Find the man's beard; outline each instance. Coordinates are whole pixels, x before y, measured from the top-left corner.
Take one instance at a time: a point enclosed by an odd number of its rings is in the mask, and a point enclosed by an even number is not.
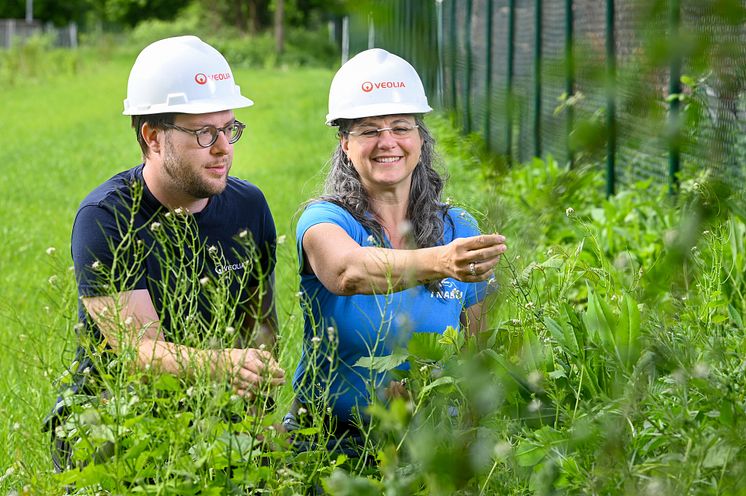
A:
[[[163,167],[166,173],[171,179],[176,188],[192,197],[201,199],[210,197],[222,193],[226,187],[227,175],[225,180],[217,184],[206,181],[189,165],[180,160],[177,153],[171,142],[167,139],[165,144],[166,146],[166,153],[164,158]]]

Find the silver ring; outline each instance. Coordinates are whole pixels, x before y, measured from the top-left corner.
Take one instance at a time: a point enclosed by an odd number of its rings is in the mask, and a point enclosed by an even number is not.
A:
[[[470,273],[472,276],[476,276],[475,262],[471,262],[469,265],[469,269]]]

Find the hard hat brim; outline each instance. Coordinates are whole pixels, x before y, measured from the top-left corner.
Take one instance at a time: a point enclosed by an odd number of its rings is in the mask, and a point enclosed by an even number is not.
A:
[[[353,108],[348,111],[343,111],[332,114],[327,114],[326,119],[326,125],[331,126],[336,126],[337,119],[357,119],[365,117],[371,117],[389,115],[424,114],[433,110],[428,104],[384,103],[362,106],[358,106]]]
[[[213,100],[193,101],[182,104],[173,105],[165,104],[157,104],[144,107],[131,107],[126,100],[124,104],[125,108],[123,115],[149,115],[167,113],[204,114],[253,106],[254,102],[246,97],[240,96],[234,96],[230,98],[222,98],[218,100]]]

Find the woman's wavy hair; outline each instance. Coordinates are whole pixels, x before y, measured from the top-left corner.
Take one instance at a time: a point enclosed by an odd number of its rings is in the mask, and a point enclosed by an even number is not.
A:
[[[423,142],[420,159],[413,172],[407,214],[411,227],[408,237],[410,244],[417,248],[431,247],[442,244],[444,229],[444,218],[451,219],[445,215],[450,206],[440,200],[447,176],[438,172],[435,167],[440,165],[440,159],[435,150],[435,141],[419,115],[414,116]],[[371,215],[369,197],[363,186],[359,176],[353,165],[344,152],[340,143],[332,155],[330,169],[325,181],[323,193],[317,200],[326,201],[336,204],[344,208],[374,236],[379,244],[383,244],[383,229],[378,219]],[[352,120],[338,119],[339,135],[345,137],[356,121]]]

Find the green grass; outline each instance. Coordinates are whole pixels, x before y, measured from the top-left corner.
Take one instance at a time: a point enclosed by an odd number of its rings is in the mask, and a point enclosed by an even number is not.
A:
[[[730,190],[710,174],[682,181],[682,194],[677,199],[651,194],[649,184],[634,185],[609,199],[603,197],[603,178],[597,170],[566,170],[552,161],[537,161],[498,175],[476,139],[460,137],[442,116],[429,117],[451,175],[447,195],[481,213],[482,228],[506,233],[510,249],[496,273],[501,286],[489,330],[478,343],[453,335],[439,343],[437,336],[419,335],[411,347],[409,388],[417,402],[394,401],[390,409],[375,405],[371,413],[378,424],[380,469],[361,469],[322,452],[299,457],[282,448],[272,451],[262,467],[252,458],[245,469],[274,488],[292,492],[323,477],[334,494],[380,494],[384,485],[397,494],[746,494],[746,341],[743,336],[746,301],[746,259],[743,244],[746,222],[732,202]],[[80,72],[9,86],[0,95],[0,130],[7,137],[0,187],[0,275],[0,444],[0,493],[28,488],[39,495],[59,491],[50,475],[47,435],[40,432],[41,420],[55,399],[51,381],[71,360],[75,289],[69,268],[69,232],[79,200],[111,175],[139,163],[139,149],[121,109],[131,57],[118,55],[101,64],[88,59]],[[301,327],[293,225],[300,204],[318,192],[335,137],[323,123],[331,71],[310,69],[278,70],[236,70],[243,92],[257,104],[236,114],[248,127],[237,147],[232,174],[253,181],[265,192],[284,242],[278,249],[278,305],[280,320],[280,362],[291,375],[299,355]],[[151,418],[127,435],[121,447],[135,451],[136,435],[159,440],[176,437],[181,448],[190,447],[189,426]],[[177,452],[166,470],[194,467],[194,460]],[[289,384],[282,388],[274,420],[283,414],[292,394]],[[175,480],[163,473],[160,488]],[[220,491],[219,480],[201,482]],[[150,398],[142,409],[162,400]],[[116,461],[102,470],[127,464]]]
[[[59,77],[4,88],[0,95],[0,128],[9,138],[3,146],[4,162],[0,179],[0,229],[2,244],[0,267],[3,283],[0,290],[0,442],[8,449],[0,450],[0,477],[15,460],[25,464],[27,473],[42,476],[49,468],[47,436],[40,432],[41,420],[55,400],[51,380],[70,359],[69,326],[64,322],[74,320],[74,315],[57,316],[51,306],[60,294],[47,281],[56,270],[54,264],[70,266],[70,231],[77,205],[89,191],[112,175],[140,163],[140,152],[126,116],[120,115],[131,61],[120,57],[108,62],[91,62],[89,68],[71,77]],[[244,94],[255,100],[255,106],[235,112],[248,128],[236,148],[232,174],[255,183],[265,192],[276,221],[278,233],[287,235],[287,242],[279,248],[278,295],[280,318],[295,332],[301,319],[288,316],[299,313],[294,295],[297,290],[292,220],[301,202],[317,192],[321,170],[334,144],[334,133],[323,124],[331,71],[316,69],[288,70],[237,70],[235,76]],[[297,357],[297,343],[283,348],[282,363],[291,372]],[[49,247],[57,248],[53,258],[45,253]]]
[[[0,450],[0,478],[9,466],[23,465],[23,476],[0,479],[0,493],[22,482],[34,487],[49,487],[48,434],[41,432],[41,421],[57,396],[52,380],[69,365],[75,342],[71,328],[76,318],[70,299],[75,297],[70,254],[70,231],[78,204],[88,192],[114,174],[140,163],[140,152],[127,118],[121,114],[127,79],[133,56],[116,52],[104,62],[92,54],[82,56],[81,68],[76,74],[37,78],[11,85],[0,92],[0,130],[10,137],[4,145],[3,173],[0,177],[0,271],[4,285],[0,286],[0,441],[7,449]],[[321,69],[237,69],[234,75],[244,94],[256,102],[253,107],[236,111],[237,118],[248,125],[236,147],[232,174],[253,182],[264,191],[276,221],[278,235],[286,235],[286,242],[278,247],[277,300],[281,324],[280,361],[290,376],[299,358],[302,317],[297,299],[298,282],[294,238],[294,223],[300,204],[319,192],[327,162],[335,143],[335,130],[324,125],[329,83],[334,72]],[[280,411],[289,403],[292,393],[289,383],[280,394]],[[455,178],[455,184],[474,190],[478,182]],[[59,277],[54,287],[47,281],[55,273]],[[435,126],[448,127],[442,118],[435,120]],[[56,250],[53,256],[46,254],[50,246]]]

